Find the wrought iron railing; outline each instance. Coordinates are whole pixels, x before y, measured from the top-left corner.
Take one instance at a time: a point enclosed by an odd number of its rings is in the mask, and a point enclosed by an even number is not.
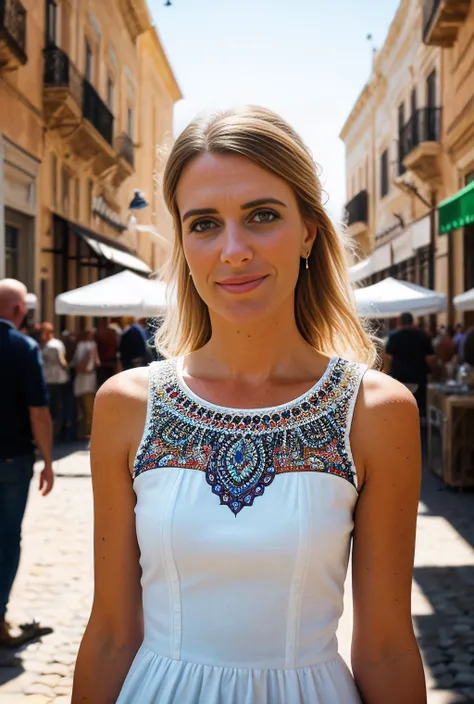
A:
[[[83,103],[83,80],[79,72],[66,53],[59,48],[54,46],[50,46],[44,50],[44,87],[55,87],[68,88],[78,105],[82,107]]]
[[[423,0],[423,14],[422,18],[423,26],[423,39],[426,39],[430,30],[435,17],[442,0]]]
[[[27,11],[20,0],[0,0],[0,39],[5,38],[14,45],[23,62],[26,62],[26,39],[27,17]]]
[[[368,194],[367,190],[361,190],[351,201],[346,204],[346,220],[347,226],[357,222],[368,223]]]
[[[88,120],[108,143],[112,146],[113,138],[113,128],[114,116],[90,83],[84,79],[83,84],[83,117]]]
[[[128,134],[122,132],[117,138],[115,144],[115,148],[118,154],[122,157],[134,168],[134,146],[133,141]]]
[[[410,119],[404,126],[400,134],[400,159],[401,161],[417,147],[421,142],[438,142],[440,138],[441,126],[441,108],[435,108],[430,107],[418,109]]]

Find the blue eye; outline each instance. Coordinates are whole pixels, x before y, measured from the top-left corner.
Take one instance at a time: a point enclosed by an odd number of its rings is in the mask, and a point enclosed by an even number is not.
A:
[[[277,219],[280,219],[280,217],[277,213],[272,210],[265,209],[267,210],[259,210],[252,216],[251,220],[260,224],[265,224],[270,223]]]

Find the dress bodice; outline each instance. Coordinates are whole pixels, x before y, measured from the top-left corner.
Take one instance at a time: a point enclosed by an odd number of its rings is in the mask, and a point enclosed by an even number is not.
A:
[[[363,366],[334,358],[320,381],[300,398],[276,408],[240,410],[221,408],[197,398],[184,384],[177,372],[177,360],[151,364],[147,423],[135,464],[136,518],[141,557],[146,638],[163,654],[196,662],[237,667],[261,667],[282,668],[302,667],[334,657],[337,652],[335,633],[342,608],[343,588],[348,560],[353,511],[357,496],[357,478],[349,443],[350,424]]]

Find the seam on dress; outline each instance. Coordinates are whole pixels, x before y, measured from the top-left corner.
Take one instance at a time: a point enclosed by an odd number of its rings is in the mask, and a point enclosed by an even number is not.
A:
[[[183,477],[183,473],[181,470],[177,475],[169,496],[167,507],[163,515],[162,531],[161,535],[164,560],[164,566],[168,585],[170,600],[170,659],[179,660],[181,656],[182,634],[182,615],[181,594],[178,570],[173,556],[172,541],[172,522],[175,505],[178,493]]]
[[[368,366],[364,364],[360,364],[358,377],[353,389],[352,395],[349,402],[345,426],[345,449],[353,470],[355,487],[358,492],[359,486],[359,482],[357,470],[354,461],[351,446],[350,439],[353,417],[362,381],[368,369]]]
[[[139,458],[146,446],[155,404],[155,397],[154,393],[155,387],[155,374],[157,362],[153,362],[149,365],[148,372],[148,386],[147,407],[145,423],[143,433],[133,463],[133,479],[136,479],[136,472]]]
[[[304,489],[304,483],[302,475],[298,476],[298,502],[300,513],[298,544],[297,552],[290,591],[290,595],[287,619],[285,663],[286,668],[292,669],[296,667],[297,639],[298,627],[300,620],[300,613],[302,592],[307,571],[309,546],[311,523],[311,518],[308,503],[308,496]]]

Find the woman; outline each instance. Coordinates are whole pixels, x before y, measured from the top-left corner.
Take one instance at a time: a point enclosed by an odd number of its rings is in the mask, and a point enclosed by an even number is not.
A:
[[[59,339],[55,338],[53,324],[46,322],[42,323],[41,340],[41,348],[46,382],[48,387],[50,410],[53,421],[53,425],[54,441],[56,442],[60,439],[66,420],[67,388],[69,377],[69,367],[66,356],[66,350],[63,342]]]
[[[97,397],[91,453],[95,503],[95,599],[77,662],[72,702],[161,704],[356,704],[420,704],[426,701],[423,670],[410,616],[410,595],[420,471],[419,423],[414,398],[399,382],[367,368],[374,360],[373,346],[356,317],[341,243],[321,203],[321,189],[309,151],[290,127],[273,113],[261,108],[247,108],[192,122],[175,142],[164,175],[164,194],[175,223],[176,236],[170,267],[176,286],[177,310],[170,311],[158,334],[160,347],[171,359],[115,376],[102,387]],[[352,532],[354,536],[353,568],[354,622],[352,661],[354,679],[338,654],[335,633],[342,610],[342,597]]]
[[[86,330],[77,345],[71,365],[75,367],[76,373],[74,380],[74,395],[77,400],[78,412],[78,416],[82,418],[82,432],[78,434],[81,439],[89,439],[91,435],[94,400],[97,389],[97,374],[96,370],[100,363],[96,342],[94,340],[94,330]]]

